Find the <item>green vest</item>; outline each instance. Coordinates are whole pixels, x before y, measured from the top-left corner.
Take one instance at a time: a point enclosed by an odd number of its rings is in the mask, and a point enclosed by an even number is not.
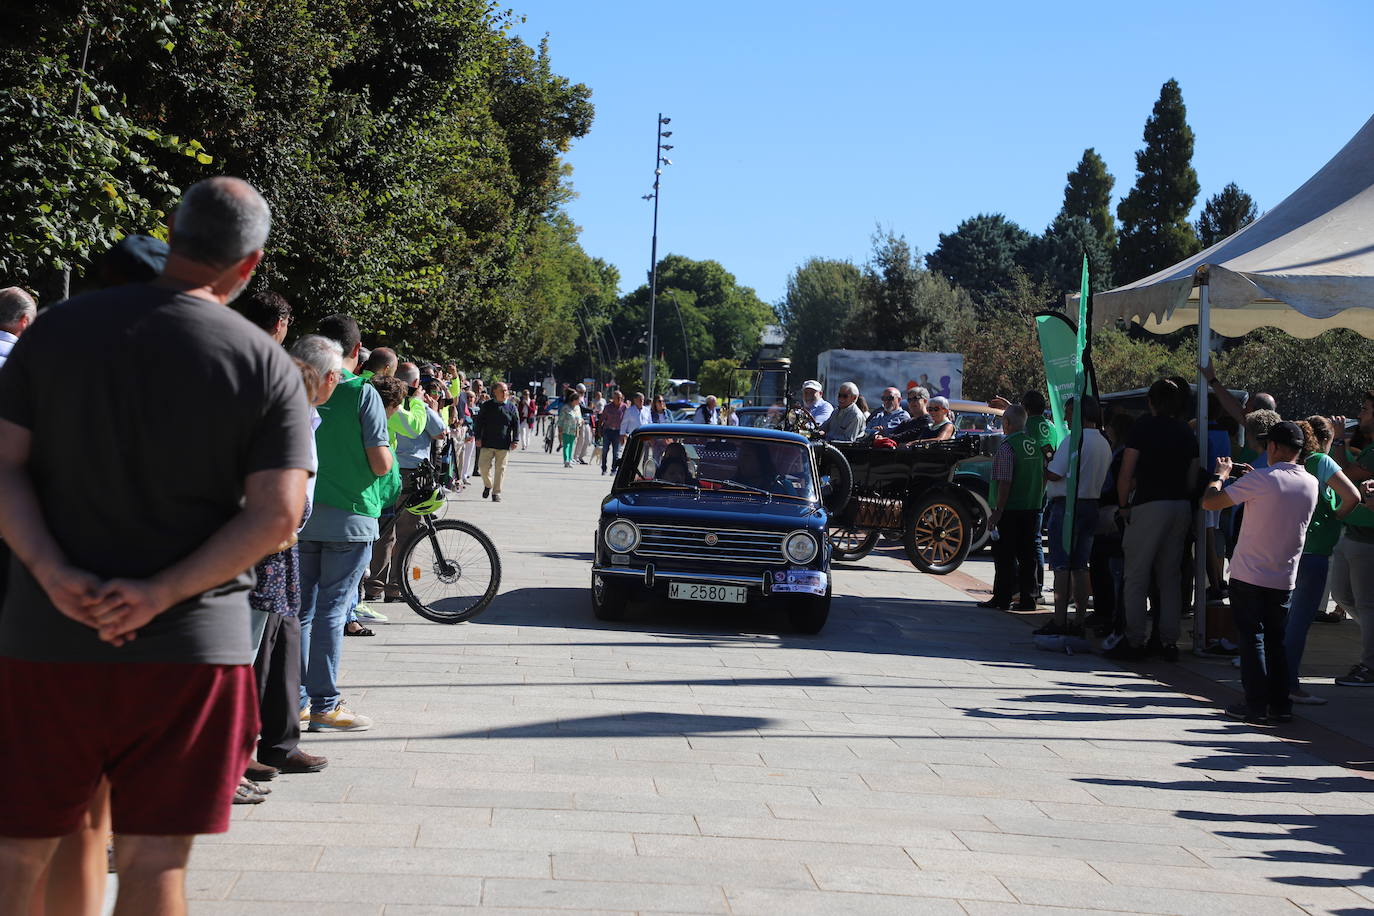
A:
[[[1044,462],[1038,441],[1023,430],[1006,437],[1005,442],[1012,450],[1014,466],[1009,495],[1004,510],[1038,510],[1042,508],[1044,493]],[[994,479],[991,484],[991,507],[995,509],[1003,482]]]
[[[315,490],[316,501],[366,517],[378,518],[383,508],[393,503],[400,489],[400,476],[394,460],[391,473],[380,477],[374,475],[362,446],[359,410],[365,380],[344,370],[344,377],[327,402],[318,408],[322,420],[316,432],[319,467]]]

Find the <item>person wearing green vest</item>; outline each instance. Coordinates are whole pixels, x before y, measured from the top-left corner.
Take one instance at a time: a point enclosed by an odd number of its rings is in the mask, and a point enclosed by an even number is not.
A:
[[[1044,498],[1044,460],[1039,445],[1025,430],[1027,417],[1025,407],[1011,404],[1005,411],[1002,420],[1006,434],[994,458],[990,496],[992,511],[987,524],[994,535],[993,543],[995,571],[992,597],[979,606],[1000,609],[1035,610],[1036,571],[1039,548],[1039,520]]]
[[[302,678],[301,700],[303,715],[309,710],[309,731],[359,731],[371,727],[371,719],[348,710],[339,697],[337,682],[345,624],[358,599],[359,586],[371,556],[371,548],[378,535],[378,517],[395,496],[393,476],[394,456],[389,444],[386,411],[374,386],[346,370],[329,400],[317,408],[322,419],[315,433],[319,462],[312,515],[299,536],[301,600]],[[356,323],[350,316],[331,316],[320,323],[321,334],[337,341],[343,349],[345,367],[356,364],[361,339]]]
[[[1329,455],[1334,435],[1330,420],[1315,415],[1298,424],[1309,428],[1317,449],[1303,462],[1305,469],[1319,480],[1318,500],[1308,525],[1285,628],[1285,649],[1288,657],[1289,693],[1293,704],[1323,705],[1327,699],[1306,692],[1300,685],[1299,670],[1310,625],[1320,610],[1328,576],[1331,555],[1341,535],[1344,520],[1360,503],[1359,491]]]
[[[1345,518],[1345,529],[1332,554],[1330,580],[1332,598],[1358,620],[1362,638],[1361,657],[1348,674],[1334,680],[1340,686],[1374,686],[1374,512],[1362,505]],[[1358,486],[1374,478],[1374,447],[1367,446],[1356,456],[1351,455],[1346,442],[1345,417],[1334,417],[1335,437],[1331,454],[1346,476]],[[1361,413],[1358,419],[1359,429],[1367,442],[1374,433],[1374,390],[1365,391]]]

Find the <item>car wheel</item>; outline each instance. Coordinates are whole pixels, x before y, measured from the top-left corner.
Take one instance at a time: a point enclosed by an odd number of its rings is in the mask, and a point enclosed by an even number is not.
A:
[[[629,583],[619,582],[593,573],[591,587],[592,608],[596,619],[609,622],[623,621],[627,617],[630,592]]]
[[[790,627],[797,633],[805,635],[815,635],[823,629],[828,619],[831,601],[830,590],[828,586],[825,596],[811,596],[794,600],[793,606],[788,612]]]
[[[967,556],[973,539],[973,523],[964,498],[949,491],[936,491],[921,498],[908,518],[904,533],[904,545],[908,558],[921,572],[943,575],[956,570]]]
[[[879,535],[876,531],[853,528],[832,528],[827,532],[832,549],[832,559],[847,562],[855,562],[869,554],[876,546]]]

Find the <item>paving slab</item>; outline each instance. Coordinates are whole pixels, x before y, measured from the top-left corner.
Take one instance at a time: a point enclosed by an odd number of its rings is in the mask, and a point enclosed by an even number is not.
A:
[[[1363,913],[1374,907],[1374,783],[1313,738],[1227,723],[1199,692],[1169,682],[1158,669],[1128,671],[1095,656],[1058,656],[1034,650],[1025,620],[973,606],[987,561],[976,557],[951,578],[921,576],[894,550],[882,547],[860,563],[835,567],[832,620],[817,637],[792,635],[776,614],[685,605],[639,609],[623,624],[596,622],[587,597],[589,550],[606,479],[540,453],[514,453],[503,503],[492,504],[468,489],[448,510],[488,531],[504,554],[508,576],[492,609],[466,626],[433,625],[394,603],[373,639],[346,641],[340,683],[351,705],[377,720],[368,733],[307,735],[303,746],[332,760],[322,773],[277,778],[264,805],[236,809],[230,832],[198,842],[188,880],[197,914],[420,916],[461,913],[608,912],[947,914],[951,916],[1068,916],[1075,913]],[[1348,638],[1354,625],[1340,625],[1317,639]],[[1344,651],[1336,644],[1319,650],[1324,665]]]

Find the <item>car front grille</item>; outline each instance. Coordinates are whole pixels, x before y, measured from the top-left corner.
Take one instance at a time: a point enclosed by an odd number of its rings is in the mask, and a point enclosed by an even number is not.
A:
[[[634,552],[638,556],[696,560],[713,560],[752,563],[776,563],[784,561],[783,546],[786,534],[778,532],[724,529],[680,526],[640,525],[641,540]],[[712,545],[707,544],[708,535],[715,535],[716,543]]]

